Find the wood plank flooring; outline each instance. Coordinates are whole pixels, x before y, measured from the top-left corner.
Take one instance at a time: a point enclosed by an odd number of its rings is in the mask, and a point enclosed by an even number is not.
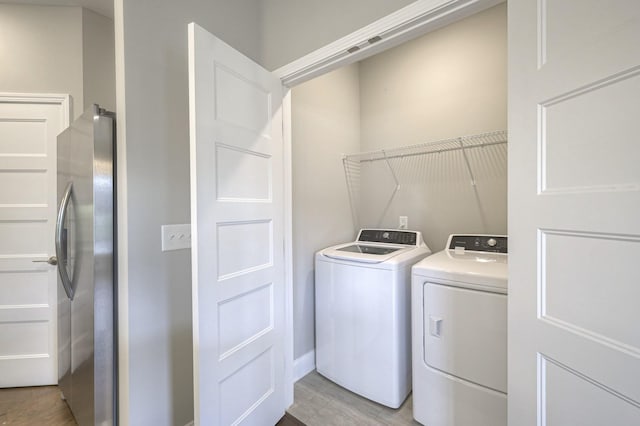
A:
[[[301,379],[294,385],[294,403],[287,411],[308,426],[357,426],[361,425],[372,426],[376,425],[397,426],[421,425],[413,419],[412,413],[413,407],[411,394],[400,408],[396,410],[383,406],[353,393],[328,380],[314,371]]]
[[[292,415],[290,413],[286,412],[284,416],[282,418],[276,425],[277,426],[306,426],[305,424],[296,418]]]
[[[376,425],[395,426],[410,426],[420,425],[412,419],[412,399],[411,395],[399,409],[395,410],[378,404],[354,394],[326,379],[314,371],[297,382],[294,389],[294,403],[290,408],[287,415],[277,424],[281,426],[372,426]],[[0,425],[23,426],[39,425],[56,426],[78,426],[65,402],[61,398],[58,386],[45,386],[35,387],[0,389]]]
[[[23,426],[41,425],[54,426],[77,426],[77,425],[67,405],[61,398],[60,392],[57,386],[43,386],[41,387],[28,387],[0,389],[0,425]]]

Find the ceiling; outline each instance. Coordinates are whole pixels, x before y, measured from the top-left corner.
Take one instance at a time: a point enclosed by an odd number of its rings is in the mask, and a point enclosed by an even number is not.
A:
[[[114,0],[18,0],[12,1],[2,1],[2,3],[9,3],[32,4],[37,5],[60,6],[80,6],[105,16],[113,18],[114,14]]]

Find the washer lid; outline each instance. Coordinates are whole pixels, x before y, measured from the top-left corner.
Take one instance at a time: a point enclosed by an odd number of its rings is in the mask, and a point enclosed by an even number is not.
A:
[[[392,253],[396,251],[400,250],[400,248],[393,247],[375,246],[360,244],[352,244],[339,248],[335,249],[338,251],[343,251],[353,253],[360,253],[378,255],[384,255]]]
[[[424,259],[412,267],[412,274],[416,276],[440,280],[446,280],[448,285],[473,288],[478,287],[505,293],[507,289],[508,269],[507,264],[509,255],[503,254],[465,251],[459,254],[454,250],[444,250]]]
[[[410,247],[365,244],[351,243],[331,247],[321,251],[322,255],[334,259],[344,260],[362,263],[381,263],[414,248]]]

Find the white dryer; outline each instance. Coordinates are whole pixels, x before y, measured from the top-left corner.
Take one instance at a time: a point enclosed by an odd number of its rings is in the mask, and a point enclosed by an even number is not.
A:
[[[413,403],[414,418],[420,423],[430,426],[507,426],[507,237],[486,235],[450,235],[446,249],[431,256],[416,264],[412,269],[412,317]]]
[[[419,232],[399,230],[364,229],[359,232],[356,241],[327,248],[316,253],[315,289],[316,323],[316,370],[322,375],[353,392],[386,406],[398,408],[411,390],[410,298],[411,266],[431,253]]]

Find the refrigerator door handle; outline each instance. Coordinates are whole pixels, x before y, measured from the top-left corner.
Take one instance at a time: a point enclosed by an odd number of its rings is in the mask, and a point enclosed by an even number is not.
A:
[[[59,207],[56,224],[55,233],[55,247],[58,269],[62,284],[69,299],[73,301],[74,291],[71,280],[68,274],[67,267],[66,246],[63,251],[62,242],[62,238],[64,223],[66,218],[67,210],[71,198],[73,183],[69,182],[66,188]]]

